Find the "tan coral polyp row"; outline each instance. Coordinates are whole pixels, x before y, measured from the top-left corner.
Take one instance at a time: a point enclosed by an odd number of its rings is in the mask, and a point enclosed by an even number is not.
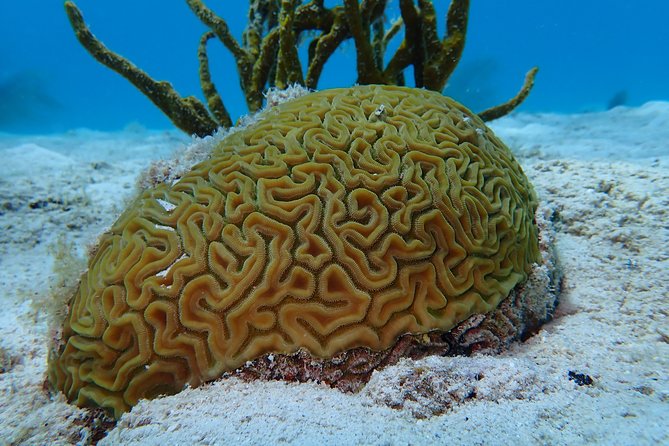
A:
[[[472,314],[492,311],[525,276],[531,263],[539,259],[533,216],[537,204],[531,187],[509,150],[467,109],[435,92],[398,87],[364,86],[314,93],[271,109],[259,123],[226,138],[208,159],[175,184],[146,191],[105,234],[73,300],[65,326],[61,351],[50,360],[50,380],[73,401],[112,409],[117,416],[144,397],[178,392],[186,385],[197,386],[266,353],[290,353],[302,348],[321,358],[355,347],[389,349],[401,334],[448,330]]]

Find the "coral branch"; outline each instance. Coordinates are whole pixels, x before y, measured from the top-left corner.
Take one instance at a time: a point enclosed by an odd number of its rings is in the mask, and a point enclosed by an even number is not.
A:
[[[323,33],[320,38],[316,39],[313,48],[309,57],[309,64],[306,79],[306,85],[308,88],[315,89],[325,64],[329,58],[344,40],[348,37],[347,33],[346,20],[343,14],[338,14],[334,20],[332,25],[327,33]]]
[[[431,1],[419,0],[419,6],[421,10],[421,14],[420,15],[423,39],[423,44],[426,50],[427,54],[438,54],[442,49],[441,41],[438,36],[436,14],[433,3]]]
[[[374,57],[374,62],[377,70],[381,70],[383,66],[385,51],[384,29],[384,25],[382,20],[378,19],[371,23],[372,29],[372,45]]]
[[[460,59],[464,48],[470,0],[452,0],[447,13],[445,36],[439,38],[435,8],[431,0],[399,0],[401,17],[393,21],[387,29],[384,23],[384,15],[388,0],[343,0],[343,4],[327,8],[323,0],[250,0],[247,25],[240,42],[233,36],[225,20],[218,16],[200,0],[185,0],[191,10],[210,30],[202,36],[198,49],[200,82],[208,108],[195,97],[181,98],[169,83],[156,81],[127,60],[109,50],[90,33],[74,3],[68,0],[65,4],[70,21],[80,42],[99,61],[125,77],[149,98],[182,130],[200,135],[212,133],[219,125],[230,126],[232,121],[211,78],[207,48],[208,41],[215,36],[231,53],[235,60],[241,87],[250,113],[259,110],[263,104],[264,92],[275,87],[283,89],[295,83],[315,90],[326,63],[339,46],[347,39],[353,39],[356,50],[358,83],[404,85],[404,71],[413,65],[414,85],[441,92]],[[517,96],[508,102],[480,113],[484,119],[493,119],[509,112],[523,101],[529,92],[536,70],[528,74],[526,84]],[[298,52],[298,44],[303,33],[315,33],[309,44],[306,75],[304,74]],[[384,68],[388,43],[403,29],[403,40]]]
[[[247,58],[248,54],[239,44],[232,35],[226,22],[221,18],[215,14],[212,10],[205,6],[201,0],[186,0],[187,4],[193,12],[202,22],[204,24],[210,28],[233,55],[238,62]]]
[[[65,1],[65,9],[69,20],[75,32],[77,38],[84,48],[99,62],[123,76],[128,80],[145,95],[173,122],[175,126],[187,133],[202,136],[213,133],[218,126],[205,107],[198,99],[192,96],[182,98],[169,83],[164,81],[156,81],[143,71],[126,59],[105,47],[90,31],[86,24],[80,11],[72,1]]]
[[[263,90],[269,81],[273,71],[276,66],[276,55],[279,44],[279,31],[276,27],[264,38],[260,50],[260,54],[253,67],[253,75],[251,78],[251,82],[246,91],[246,101],[249,106],[249,111],[254,112],[262,108],[263,94]]]
[[[390,28],[386,33],[384,37],[384,46],[387,46],[389,43],[402,28],[403,24],[403,22],[402,18],[397,18],[399,19],[394,20]]]
[[[452,0],[447,15],[447,31],[439,49],[433,40],[435,37],[430,37],[427,50],[424,79],[426,88],[438,91],[443,91],[447,81],[459,62],[464,48],[468,20],[469,0]],[[427,12],[426,16],[434,16],[434,11],[431,2],[421,1]],[[432,22],[429,18],[426,22]]]
[[[478,114],[479,117],[484,121],[490,121],[501,117],[509,113],[523,102],[529,94],[534,84],[534,80],[537,72],[538,72],[538,67],[533,67],[526,75],[524,84],[518,94],[508,101],[504,103],[488,109]]]
[[[251,112],[255,112],[262,107],[263,95],[263,90],[270,79],[272,72],[276,66],[276,55],[279,44],[279,31],[276,27],[268,34],[263,39],[259,56],[254,65],[250,84],[246,88],[247,103]]]
[[[294,21],[296,0],[281,0],[281,10],[279,16],[279,51],[277,59],[277,67],[275,81],[276,88],[283,89],[295,83],[303,85],[304,81],[300,62],[297,51],[297,40],[294,28]]]
[[[247,99],[247,105],[251,108],[248,95],[246,90],[249,80],[252,76],[253,61],[249,52],[242,48],[231,34],[228,25],[223,19],[219,17],[200,0],[186,0],[187,4],[193,12],[200,20],[204,24],[210,28],[223,44],[232,54],[235,59],[239,75],[241,88]]]
[[[207,104],[209,109],[218,121],[219,125],[227,128],[232,126],[232,121],[228,112],[211,78],[208,57],[206,49],[207,42],[216,35],[211,31],[205,33],[201,38],[198,50],[200,84],[204,95],[207,100]]]
[[[399,59],[403,62],[397,68],[402,70],[405,68],[404,64],[408,62],[414,66],[414,81],[416,87],[424,87],[423,74],[423,63],[425,59],[423,44],[423,38],[421,30],[421,21],[419,11],[415,8],[413,0],[400,0],[400,8],[405,28],[405,37],[398,50],[395,56],[404,55]],[[395,63],[396,57],[392,58],[391,63]]]
[[[363,23],[363,17],[357,0],[344,0],[344,5],[347,17],[349,30],[353,37],[355,43],[357,56],[358,83],[363,84],[379,84],[383,83],[382,73],[376,66],[373,48],[370,42],[370,33],[368,23]]]
[[[270,29],[276,26],[278,14],[277,3],[275,0],[252,0],[249,6],[248,17],[248,24],[243,36],[243,44],[253,59],[257,60],[261,51],[263,30],[266,22]]]
[[[341,12],[341,6],[337,6],[331,9],[325,9],[323,1],[314,0],[298,7],[295,16],[295,27],[298,34],[304,31],[313,30],[327,31],[331,28],[336,16]]]

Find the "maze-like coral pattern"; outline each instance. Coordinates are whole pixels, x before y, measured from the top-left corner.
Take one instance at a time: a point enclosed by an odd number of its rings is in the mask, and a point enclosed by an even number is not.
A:
[[[177,182],[144,192],[104,236],[74,298],[63,331],[63,344],[50,361],[50,379],[72,401],[109,408],[118,416],[139,400],[205,383],[266,353],[289,353],[302,349],[323,358],[351,348],[389,349],[403,333],[425,333],[436,329],[446,331],[473,314],[489,312],[499,304],[539,258],[534,213],[537,203],[531,186],[509,150],[469,110],[435,92],[398,87],[362,86],[314,93],[270,109],[259,122],[226,138],[210,156]]]

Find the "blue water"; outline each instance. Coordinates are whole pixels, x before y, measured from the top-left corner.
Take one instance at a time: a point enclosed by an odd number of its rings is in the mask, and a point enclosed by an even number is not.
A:
[[[631,1],[625,0],[508,1],[474,0],[471,7],[467,45],[461,62],[445,92],[477,111],[505,100],[517,92],[528,69],[535,65],[540,67],[535,88],[520,110],[531,112],[578,112],[605,109],[614,104],[639,105],[650,100],[669,100],[669,59],[666,55],[669,38],[669,2],[662,0]],[[171,123],[142,95],[124,79],[96,62],[77,42],[66,18],[61,1],[25,0],[11,2],[4,0],[0,21],[0,131],[35,133],[60,132],[82,127],[115,131],[133,123],[150,128],[172,128]],[[198,81],[196,52],[199,38],[205,28],[191,13],[184,1],[134,0],[79,0],[78,4],[93,32],[109,47],[132,61],[155,78],[172,82],[181,95],[201,96]],[[231,114],[235,117],[246,113],[232,57],[216,40],[209,45],[214,80]],[[326,66],[319,88],[350,85],[355,82],[355,52],[353,43],[349,41]],[[234,34],[239,38],[246,23],[247,1],[220,1],[208,0],[207,4],[227,20]],[[449,1],[436,0],[442,33],[444,14]],[[395,0],[389,16],[396,16]]]

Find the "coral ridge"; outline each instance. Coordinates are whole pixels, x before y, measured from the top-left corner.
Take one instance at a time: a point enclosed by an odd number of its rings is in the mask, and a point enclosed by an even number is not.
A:
[[[534,217],[537,205],[533,189],[508,148],[470,111],[435,91],[385,86],[360,86],[312,93],[270,108],[261,120],[225,137],[207,158],[173,184],[161,184],[143,192],[103,237],[74,296],[63,331],[63,343],[50,357],[50,381],[77,404],[102,406],[120,415],[140,400],[202,384],[267,353],[290,354],[302,349],[317,358],[327,358],[358,347],[381,352],[392,347],[402,335],[447,331],[471,316],[493,311],[541,260]]]

